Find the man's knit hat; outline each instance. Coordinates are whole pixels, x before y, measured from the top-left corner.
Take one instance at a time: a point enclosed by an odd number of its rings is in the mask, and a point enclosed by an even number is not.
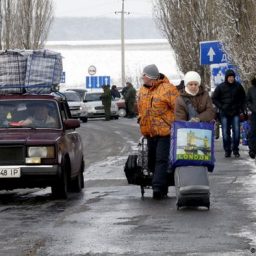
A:
[[[229,69],[227,71],[226,69],[225,75],[225,79],[226,79],[230,76],[236,77],[236,75],[234,71],[235,70]]]
[[[186,73],[184,77],[184,85],[187,86],[189,82],[197,82],[200,86],[201,82],[201,78],[199,74],[197,72],[193,71],[190,71]]]
[[[143,75],[144,75],[149,78],[155,80],[157,80],[159,77],[159,71],[156,65],[154,64],[150,64],[152,65],[148,65],[144,67],[143,71]]]
[[[227,71],[226,69],[225,76],[225,82],[228,82],[228,78],[229,76],[233,76],[235,79],[236,75],[234,71],[235,70],[229,69],[228,69]]]

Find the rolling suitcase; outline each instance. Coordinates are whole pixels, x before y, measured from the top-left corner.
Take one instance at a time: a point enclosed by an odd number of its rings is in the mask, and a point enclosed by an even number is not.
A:
[[[188,206],[204,206],[210,209],[210,192],[208,175],[208,171],[207,167],[203,166],[183,166],[179,167],[176,167],[174,177],[175,181],[176,195],[176,200],[177,210],[181,207]]]

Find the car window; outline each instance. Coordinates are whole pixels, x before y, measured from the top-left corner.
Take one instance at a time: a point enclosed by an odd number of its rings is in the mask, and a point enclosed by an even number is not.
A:
[[[0,128],[6,127],[9,128],[19,127],[22,128],[26,127],[41,128],[60,128],[60,118],[56,102],[47,100],[13,100],[9,101],[3,100],[0,103]]]
[[[85,100],[88,101],[101,101],[101,94],[97,93],[89,93],[91,94],[87,93],[85,97]]]
[[[83,89],[75,89],[71,88],[73,89],[66,89],[69,91],[75,91],[78,95],[79,93],[79,95],[82,101],[83,100],[85,99],[85,97],[87,90]]]
[[[63,103],[62,105],[61,103],[61,114],[62,120],[65,120],[71,118],[70,110],[69,109],[67,103]]]
[[[81,101],[81,99],[79,95],[80,94],[78,94],[74,92],[75,93],[67,92],[63,92],[63,93],[66,97],[67,101],[74,102]]]

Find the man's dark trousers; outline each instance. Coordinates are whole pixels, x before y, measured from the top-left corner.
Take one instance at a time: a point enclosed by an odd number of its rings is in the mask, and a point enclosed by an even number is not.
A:
[[[157,136],[155,137],[147,137],[148,149],[148,164],[149,170],[150,170],[154,173],[152,182],[153,190],[159,190],[163,192],[167,190],[168,184],[168,175],[167,173],[169,165],[169,161],[170,141],[170,136]]]

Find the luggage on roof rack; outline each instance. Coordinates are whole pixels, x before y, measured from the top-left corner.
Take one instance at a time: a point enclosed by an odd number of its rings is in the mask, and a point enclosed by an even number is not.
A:
[[[41,50],[8,50],[0,52],[0,94],[19,94],[27,92],[30,93],[42,94],[46,94],[56,90],[57,85],[61,82],[62,68],[62,58],[61,54],[50,50],[43,49]]]
[[[23,93],[24,91],[24,83],[26,74],[27,58],[22,53],[22,51],[18,50],[7,50],[5,51],[1,51],[0,54],[0,94],[17,93]]]
[[[27,61],[27,65],[25,81],[25,88],[27,92],[47,93],[52,91],[52,87],[59,84],[61,80],[62,70],[62,59],[61,55],[62,54],[47,50],[36,50],[28,56]]]

